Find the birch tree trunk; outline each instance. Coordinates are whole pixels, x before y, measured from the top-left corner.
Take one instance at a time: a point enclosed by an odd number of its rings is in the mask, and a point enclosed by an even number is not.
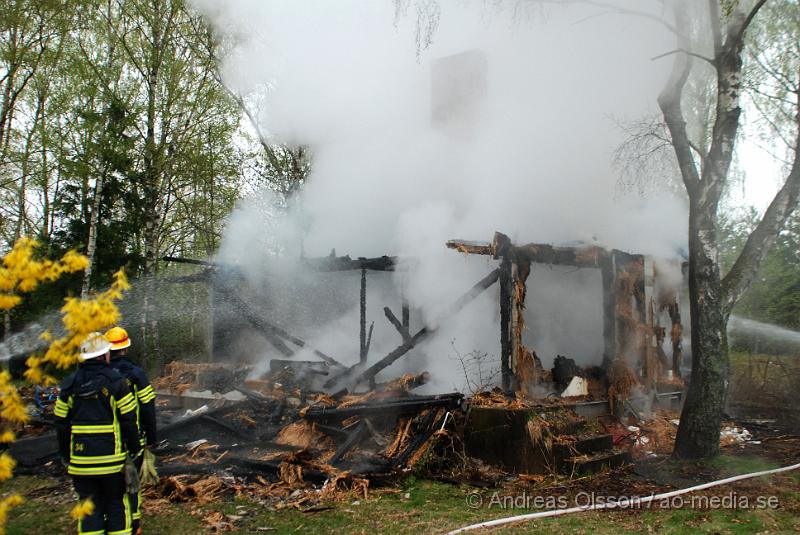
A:
[[[84,272],[81,293],[81,298],[85,299],[88,297],[91,284],[91,279],[95,262],[96,251],[97,233],[105,176],[108,170],[104,169],[104,171],[97,177],[94,190],[89,224],[86,255],[88,259],[88,265]]]
[[[148,67],[146,85],[147,97],[144,166],[144,184],[143,190],[145,198],[144,207],[145,226],[144,243],[145,248],[144,277],[144,291],[142,307],[142,347],[146,350],[145,357],[148,364],[159,362],[158,323],[155,307],[155,276],[157,267],[159,242],[158,237],[160,216],[159,211],[159,188],[162,170],[161,151],[157,141],[157,104],[159,100],[159,76],[163,58],[164,36],[162,26],[162,0],[153,0],[150,16],[150,38],[148,54]]]
[[[729,364],[725,336],[727,318],[723,313],[720,276],[716,243],[716,216],[705,213],[695,202],[691,202],[689,224],[689,278],[692,360],[691,379],[675,443],[675,455],[685,458],[701,458],[717,455],[719,448],[719,435],[726,396]]]
[[[726,18],[721,15],[718,0],[707,0],[714,54],[712,59],[692,54],[688,40],[680,32],[686,21],[680,5],[675,3],[675,15],[678,31],[678,49],[670,80],[658,99],[689,199],[689,280],[692,352],[692,373],[676,439],[674,455],[684,458],[710,457],[719,453],[719,435],[728,387],[729,367],[726,327],[732,308],[751,282],[777,235],[797,205],[800,184],[800,95],[796,95],[798,136],[795,141],[794,161],[790,172],[728,274],[721,279],[717,246],[717,223],[719,203],[728,181],[740,121],[744,38],[748,28],[767,0],[752,1],[748,11],[740,3]],[[695,56],[709,62],[715,69],[717,90],[710,144],[707,151],[702,151],[690,139],[681,108],[681,97]]]

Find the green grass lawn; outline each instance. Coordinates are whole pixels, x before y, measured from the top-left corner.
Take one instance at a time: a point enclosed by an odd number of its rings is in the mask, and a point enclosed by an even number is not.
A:
[[[395,489],[375,489],[366,500],[353,497],[322,504],[332,508],[315,512],[305,512],[292,508],[276,510],[245,498],[224,497],[216,503],[201,506],[191,503],[177,503],[162,507],[157,515],[148,515],[145,520],[146,534],[193,535],[215,532],[202,520],[213,512],[234,516],[232,533],[363,533],[373,535],[380,533],[439,533],[484,520],[534,512],[538,509],[504,509],[487,505],[491,500],[492,490],[481,491],[485,505],[474,509],[467,506],[466,497],[478,489],[410,478]],[[747,509],[695,510],[686,508],[670,510],[647,509],[582,513],[519,524],[495,530],[494,533],[585,533],[595,535],[637,533],[800,533],[800,477],[790,475],[719,488],[715,494],[763,492],[778,497],[779,505],[774,509]],[[16,491],[27,497],[26,503],[11,513],[7,533],[11,535],[74,533],[74,525],[67,515],[73,504],[70,488],[63,480],[25,476],[17,478],[0,486],[0,493]]]

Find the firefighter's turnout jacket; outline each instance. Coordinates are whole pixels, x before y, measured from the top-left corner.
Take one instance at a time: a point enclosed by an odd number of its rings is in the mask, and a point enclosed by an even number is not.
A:
[[[125,356],[115,357],[112,350],[111,367],[116,370],[127,380],[129,388],[137,402],[135,411],[137,424],[140,434],[141,445],[153,446],[157,443],[156,428],[155,393],[144,371]]]
[[[136,421],[137,402],[122,375],[102,361],[94,359],[82,364],[77,371],[66,378],[61,385],[61,391],[55,407],[56,425],[60,455],[68,463],[68,473],[74,476],[99,476],[118,473],[123,470],[127,453],[136,458],[141,449]]]

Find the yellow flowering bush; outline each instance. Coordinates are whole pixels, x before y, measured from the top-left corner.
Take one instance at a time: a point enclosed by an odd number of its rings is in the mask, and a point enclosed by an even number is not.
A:
[[[120,314],[115,303],[130,286],[124,271],[120,270],[114,276],[114,281],[109,289],[88,300],[77,298],[67,298],[65,304],[61,309],[63,325],[67,334],[59,339],[51,340],[48,332],[42,335],[51,342],[44,356],[30,356],[26,361],[27,369],[24,376],[33,383],[47,385],[55,384],[56,380],[45,371],[46,364],[63,371],[78,362],[79,347],[90,333],[103,330],[119,322]]]
[[[5,531],[4,527],[7,521],[8,511],[12,508],[22,504],[24,500],[21,496],[17,495],[12,495],[8,497],[0,500],[0,533],[4,533]]]
[[[56,380],[48,373],[49,369],[66,370],[78,362],[80,345],[89,333],[100,331],[119,322],[120,314],[115,303],[130,286],[124,273],[121,269],[114,276],[114,281],[110,288],[90,299],[67,298],[61,310],[65,335],[53,341],[50,333],[44,333],[43,338],[51,343],[44,355],[35,355],[27,358],[25,378],[35,384],[48,385],[56,384]],[[42,283],[55,281],[65,273],[73,273],[84,270],[88,265],[88,258],[74,251],[69,251],[59,260],[40,260],[35,257],[37,242],[28,238],[21,238],[3,259],[0,268],[0,310],[10,310],[21,302],[21,294],[33,291]],[[0,379],[0,443],[14,442],[15,436],[10,427],[22,425],[29,421],[25,405],[8,371],[1,371]],[[0,535],[4,535],[8,511],[24,501],[19,495],[12,495],[0,500]],[[15,460],[6,452],[0,455],[0,482],[12,477]],[[88,500],[78,504],[72,511],[73,518],[83,518],[93,510],[93,504]]]
[[[43,282],[52,282],[58,279],[62,274],[81,271],[88,267],[88,258],[74,251],[68,252],[58,261],[36,259],[34,253],[39,244],[34,240],[27,238],[21,238],[14,245],[11,251],[3,257],[0,269],[0,310],[9,310],[21,302],[20,293],[25,293],[33,291]]]

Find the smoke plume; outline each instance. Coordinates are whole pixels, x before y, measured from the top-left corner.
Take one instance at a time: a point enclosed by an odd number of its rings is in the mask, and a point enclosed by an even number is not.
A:
[[[457,2],[193,0],[226,44],[220,67],[226,84],[241,95],[261,95],[258,117],[262,128],[277,142],[304,144],[313,152],[313,170],[298,202],[303,216],[281,224],[282,236],[303,235],[303,249],[308,256],[324,256],[331,251],[358,256],[398,255],[410,261],[368,299],[369,319],[376,323],[372,359],[399,343],[399,337],[383,317],[382,306],[389,305],[398,313],[400,285],[414,308],[413,326],[442,323],[442,330],[418,351],[389,369],[392,376],[406,369],[429,369],[442,387],[459,387],[460,366],[453,354],[476,350],[499,355],[497,289],[492,289],[454,318],[441,318],[444,308],[494,267],[489,258],[469,258],[443,247],[447,239],[489,240],[497,229],[519,244],[532,241],[559,244],[580,241],[640,253],[670,256],[686,242],[686,210],[682,201],[658,189],[645,198],[620,193],[611,155],[625,136],[616,123],[656,113],[656,98],[667,77],[671,60],[650,60],[674,48],[674,39],[661,24],[640,16],[598,15],[597,7],[575,5],[542,7],[538,2]],[[538,267],[529,278],[527,342],[549,366],[556,352],[574,357],[582,364],[597,363],[602,352],[599,273]],[[351,297],[349,313],[317,318],[299,330],[311,331],[320,347],[346,355],[349,363],[357,356],[357,277],[342,277]],[[268,248],[253,248],[253,219],[259,217],[256,202],[231,215],[221,256],[238,262],[255,275],[272,263]],[[438,23],[428,36],[426,22]],[[293,299],[316,298],[300,292]]]

